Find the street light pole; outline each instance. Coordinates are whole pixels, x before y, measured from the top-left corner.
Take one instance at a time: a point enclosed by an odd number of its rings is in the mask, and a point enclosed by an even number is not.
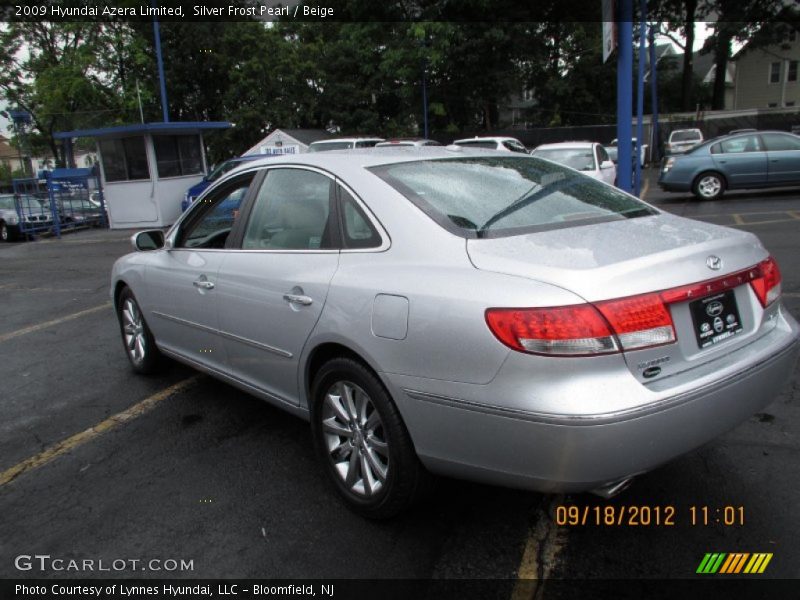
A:
[[[631,154],[632,130],[632,23],[633,14],[632,5],[633,0],[619,0],[617,17],[618,29],[617,88],[617,124],[618,158],[617,184],[619,188],[627,192],[631,192],[631,172],[632,158]]]

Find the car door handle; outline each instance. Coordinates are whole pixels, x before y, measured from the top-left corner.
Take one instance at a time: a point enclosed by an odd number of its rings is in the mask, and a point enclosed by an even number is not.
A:
[[[195,280],[193,283],[194,286],[198,288],[205,289],[209,290],[214,288],[215,287],[214,283],[206,280]]]
[[[308,306],[313,303],[313,299],[309,297],[304,295],[294,294],[287,294],[289,293],[283,295],[283,299],[291,304],[295,304],[304,306]]]

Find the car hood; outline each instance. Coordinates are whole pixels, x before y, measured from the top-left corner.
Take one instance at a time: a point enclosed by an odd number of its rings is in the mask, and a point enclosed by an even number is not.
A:
[[[481,269],[534,279],[564,288],[579,295],[589,302],[649,292],[706,280],[749,267],[766,258],[767,254],[757,238],[749,233],[661,213],[657,215],[493,239],[471,239],[467,241],[467,253],[474,266]],[[712,271],[705,262],[711,254],[722,259],[722,269]]]

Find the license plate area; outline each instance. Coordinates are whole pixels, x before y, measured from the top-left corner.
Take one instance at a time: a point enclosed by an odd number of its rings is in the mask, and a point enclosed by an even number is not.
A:
[[[733,289],[689,303],[698,346],[702,349],[716,345],[742,332],[743,328]]]

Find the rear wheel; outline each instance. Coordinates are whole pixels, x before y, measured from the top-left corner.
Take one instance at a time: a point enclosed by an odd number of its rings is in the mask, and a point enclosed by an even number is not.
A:
[[[351,509],[368,518],[389,518],[408,508],[421,493],[429,476],[417,457],[407,430],[391,398],[377,377],[362,364],[349,358],[335,358],[325,364],[316,375],[312,387],[313,408],[311,421],[314,444],[325,470],[337,491]]]
[[[125,287],[120,294],[118,305],[118,316],[123,343],[129,360],[134,371],[141,374],[152,374],[158,371],[161,366],[163,358],[155,343],[153,336],[145,320],[137,301],[130,288]]]
[[[695,196],[703,200],[713,200],[719,198],[724,193],[725,183],[723,178],[720,174],[713,172],[706,172],[697,177],[693,186],[693,192]]]
[[[15,236],[11,230],[5,222],[0,222],[0,241],[4,242],[8,242],[13,241]]]

